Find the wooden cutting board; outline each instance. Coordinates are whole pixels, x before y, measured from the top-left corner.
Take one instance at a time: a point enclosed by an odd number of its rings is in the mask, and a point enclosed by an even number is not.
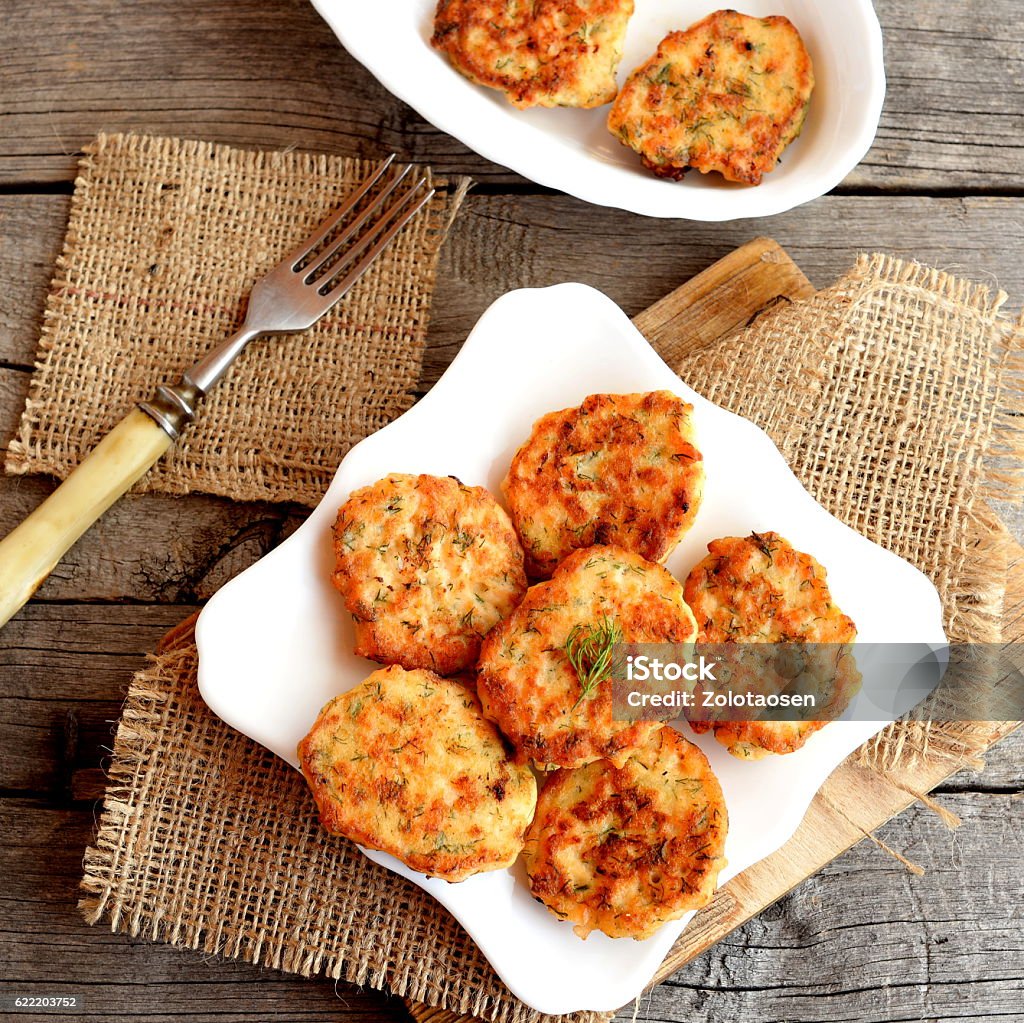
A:
[[[894,786],[876,773],[847,761],[840,765],[820,789],[797,832],[779,851],[740,874],[720,889],[712,903],[696,915],[672,949],[651,982],[657,984],[793,889],[796,885],[915,802],[914,794]],[[809,297],[815,290],[799,268],[775,241],[759,237],[728,255],[634,318],[634,322],[671,367],[681,365],[687,355],[729,336],[781,303]],[[998,526],[1007,542],[1007,589],[1004,604],[1003,641],[1024,639],[1024,551]],[[928,792],[952,773],[944,766],[921,766],[904,774],[906,787],[917,792]],[[473,1023],[473,1018],[406,999],[410,1014],[420,1023]],[[1019,727],[1023,722],[999,722],[992,725],[989,747]]]

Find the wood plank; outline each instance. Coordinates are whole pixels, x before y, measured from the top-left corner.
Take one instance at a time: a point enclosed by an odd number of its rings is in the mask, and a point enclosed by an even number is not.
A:
[[[74,667],[70,662],[69,664],[65,670],[68,671],[74,671]],[[39,610],[50,609],[48,608],[42,607],[44,608],[39,608],[37,609]],[[30,610],[34,611],[38,608],[32,608]],[[695,310],[696,309],[700,308],[698,306],[694,306]],[[76,654],[76,658],[78,656],[77,652]]]
[[[639,314],[678,286],[759,234],[773,237],[817,288],[828,286],[849,269],[860,252],[882,251],[928,264],[1008,291],[1008,310],[1019,310],[1024,299],[1024,238],[1007,227],[1024,222],[1024,199],[1006,198],[852,197],[830,196],[776,217],[717,224],[653,220],[614,210],[597,211],[569,197],[472,196],[472,192],[443,251],[431,329],[427,381],[454,355],[454,347],[488,303],[510,288],[541,286],[569,279],[602,289],[632,317]]]
[[[399,1000],[370,988],[362,989],[321,977],[310,979],[113,934],[101,927],[87,928],[77,909],[82,851],[93,835],[94,815],[92,806],[58,810],[37,800],[0,799],[0,825],[5,837],[0,849],[0,874],[5,880],[0,901],[4,922],[0,932],[0,997],[16,994],[78,994],[84,1001],[84,1018],[162,1023],[186,1020],[217,1020],[226,1023],[261,1023],[269,1019],[291,1023],[320,1023],[328,1019],[348,1023],[390,1023],[407,1018]],[[22,1020],[59,1017],[17,1013],[3,1018]]]
[[[269,148],[301,147],[348,155],[379,156],[390,149],[496,185],[522,180],[485,160],[431,126],[387,92],[344,51],[305,0],[135,0],[129,7],[115,0],[58,0],[43,7],[29,0],[6,0],[0,11],[0,64],[5,102],[0,113],[0,133],[6,142],[0,158],[0,183],[72,180],[75,154],[96,131],[138,130]],[[930,0],[880,0],[876,5],[885,36],[888,91],[878,137],[868,156],[844,181],[845,188],[1019,189],[1024,163],[1024,83],[1021,73],[1024,31],[1015,0],[991,0],[983,7]]]
[[[141,668],[163,634],[196,609],[189,606],[84,605],[44,604],[29,606],[4,629],[0,646],[0,747],[6,751],[0,762],[0,791],[46,793],[59,804],[101,797],[105,785],[97,767],[113,744],[113,736],[129,680]]]
[[[0,292],[5,298],[0,304],[0,366],[10,363],[31,366],[35,353],[36,341],[47,289],[63,241],[70,202],[67,196],[24,195],[20,196],[0,196]],[[1,424],[7,434],[7,424],[5,419]]]
[[[1019,190],[1024,156],[1021,134],[1024,123],[1024,105],[1016,91],[1024,86],[1024,28],[1017,3],[951,4],[936,0],[881,0],[875,5],[883,30],[888,92],[876,141],[862,163],[844,183],[845,187],[866,187],[953,190],[986,187]]]
[[[954,835],[928,810],[916,806],[881,829],[880,837],[926,867],[925,876],[916,878],[870,843],[861,843],[809,879],[779,903],[725,939],[640,1000],[637,1021],[686,1020],[690,1023],[725,1020],[735,1023],[838,1021],[975,1020],[1019,1018],[1023,985],[1014,964],[1024,952],[1024,935],[1007,906],[1019,884],[1019,865],[1023,852],[1019,796],[969,794],[943,797],[943,804],[966,816],[968,823]],[[633,1020],[633,1005],[620,1014],[620,1021]],[[991,913],[978,913],[981,905],[992,907]]]
[[[309,511],[298,506],[263,503],[231,503],[225,499],[203,496],[178,497],[163,495],[127,496],[111,509],[60,562],[36,594],[36,600],[133,600],[157,603],[193,603],[207,598],[234,575],[249,566],[293,532]],[[56,485],[49,478],[0,478],[0,533],[5,533],[32,511]]]
[[[742,247],[734,250],[688,281],[684,288],[676,289],[635,317],[633,322],[670,367],[680,367],[688,355],[738,332],[782,302],[790,302],[812,295],[815,290],[804,274],[776,242],[769,238],[757,238]],[[743,302],[736,302],[737,293],[742,293]]]
[[[825,285],[849,267],[859,250],[876,247],[1001,284],[1012,293],[1012,307],[1024,299],[1024,236],[1005,225],[1024,222],[1024,199],[830,198],[777,218],[722,225],[667,223],[606,210],[591,218],[589,206],[565,197],[470,196],[444,249],[422,381],[424,389],[439,376],[486,305],[511,287],[548,284],[574,278],[603,289],[632,315],[641,312],[684,280],[706,269],[708,257],[723,256],[759,231],[772,230],[815,285]],[[39,592],[39,599],[189,602],[202,599],[289,534],[303,518],[305,510],[264,504],[243,505],[206,497],[179,498],[147,495],[121,501],[69,554]],[[0,443],[12,435],[24,404],[47,284],[66,224],[67,198],[60,196],[0,196],[0,288],[6,297],[0,313]],[[8,531],[47,495],[54,484],[41,478],[0,478],[0,533]],[[694,339],[742,325],[751,312],[731,301],[711,309],[698,302],[688,331]],[[772,270],[779,275],[751,308],[759,308],[794,286],[782,264]],[[1024,537],[1024,515],[1017,511],[1018,536]],[[704,277],[694,287],[712,286],[714,278]],[[916,224],[915,236],[907,237],[906,223]]]
[[[97,131],[139,131],[268,148],[309,148],[330,153],[376,158],[394,149],[413,159],[469,168],[479,177],[510,181],[511,177],[421,120],[412,110],[395,99],[346,53],[307,0],[183,0],[170,6],[160,0],[134,0],[128,8],[118,0],[56,0],[43,11],[26,0],[7,0],[0,9],[0,62],[5,100],[0,116],[0,135],[6,140],[0,159],[0,183],[72,181],[76,153]]]
[[[830,196],[776,217],[717,224],[653,220],[613,210],[598,209],[566,196],[477,196],[471,192],[442,252],[422,383],[424,388],[438,378],[477,318],[490,302],[509,289],[578,280],[603,290],[634,316],[751,238],[766,234],[778,241],[816,287],[825,287],[850,266],[859,252],[881,250],[1004,288],[1011,295],[1010,308],[1019,309],[1024,297],[1024,236],[1024,198],[973,197],[959,198]],[[67,196],[0,196],[0,288],[5,297],[0,314],[0,363],[30,364],[34,358],[45,292],[67,223]]]

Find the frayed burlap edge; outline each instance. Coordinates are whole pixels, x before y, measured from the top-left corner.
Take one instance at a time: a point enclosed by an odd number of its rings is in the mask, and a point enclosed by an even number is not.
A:
[[[1004,338],[994,355],[998,379],[994,396],[996,410],[985,460],[985,473],[967,505],[969,530],[963,541],[964,555],[962,570],[950,598],[958,607],[962,634],[950,637],[953,641],[993,643],[1001,641],[1008,553],[1013,541],[987,503],[990,499],[1018,503],[1024,495],[1024,315],[1015,324],[1003,319]],[[982,755],[991,741],[991,722],[908,720],[891,723],[853,754],[858,765],[874,770],[890,784],[914,796],[952,828],[961,821],[925,793],[906,786],[901,776],[924,762],[940,765],[952,772],[966,768],[979,771],[986,766]],[[903,263],[889,255],[877,254],[858,259],[858,272],[879,271],[884,281],[908,288],[920,288],[965,308],[998,315],[1008,296],[1000,289],[993,296],[989,288],[916,263]]]
[[[1024,491],[1024,316],[1015,324],[1001,312],[1007,294],[915,262],[906,262],[885,253],[862,254],[850,272],[823,294],[815,310],[824,336],[840,334],[854,300],[860,305],[893,288],[929,303],[946,304],[961,316],[976,316],[985,329],[998,331],[1001,336],[992,353],[992,365],[982,370],[991,374],[992,419],[983,428],[984,467],[980,478],[957,497],[966,526],[955,551],[947,551],[944,561],[958,566],[946,581],[935,580],[943,594],[949,638],[955,642],[998,642],[1002,637],[1002,615],[1010,537],[988,505],[987,501],[1019,502]],[[899,721],[888,726],[851,756],[855,763],[871,769],[905,792],[900,776],[923,761],[947,766],[950,772],[962,767],[983,767],[980,755],[990,741],[991,729],[985,722]],[[778,387],[773,398],[775,418],[781,422],[798,421],[808,396],[823,393],[829,362],[823,349],[820,362],[797,358],[802,374],[792,388]],[[741,334],[726,340],[726,358],[771,336],[774,324],[801,313],[818,295],[807,300],[777,307]],[[695,360],[687,360],[680,370],[685,379]],[[927,805],[932,803],[924,793],[914,792]],[[844,509],[833,506],[830,510],[842,518]]]
[[[540,1014],[519,1001],[493,975],[490,967],[456,922],[426,892],[368,860],[345,840],[335,839],[366,876],[356,884],[373,884],[375,896],[393,907],[412,902],[437,922],[411,942],[462,942],[466,947],[445,970],[435,958],[431,969],[424,969],[410,948],[397,960],[386,938],[352,956],[317,944],[301,927],[268,929],[236,911],[210,920],[194,915],[190,920],[155,910],[144,898],[126,908],[115,885],[133,865],[134,850],[147,843],[146,831],[154,826],[140,810],[147,798],[145,783],[161,755],[169,718],[182,711],[182,702],[202,704],[195,690],[197,658],[194,637],[196,614],[167,633],[146,668],[133,678],[117,730],[103,810],[94,846],[86,850],[79,908],[86,922],[93,925],[107,916],[112,931],[136,937],[311,977],[315,975],[389,991],[395,995],[499,1023],[605,1023],[614,1013],[580,1012],[556,1017]],[[248,738],[234,732],[230,741],[245,747],[254,781],[271,788],[290,785],[309,798],[297,772]],[[331,902],[330,883],[321,879],[312,896],[312,904]],[[352,927],[351,915],[340,907],[329,917],[338,930]],[[465,985],[462,969],[485,971],[491,982]],[[308,809],[299,808],[319,835],[311,798]],[[400,911],[388,930],[398,927],[407,938]],[[307,861],[308,869],[323,868],[329,861]],[[364,898],[359,910],[372,918],[374,914]],[[218,726],[219,722],[204,705],[200,711]],[[204,759],[202,770],[218,770]],[[191,718],[200,732],[205,727]]]

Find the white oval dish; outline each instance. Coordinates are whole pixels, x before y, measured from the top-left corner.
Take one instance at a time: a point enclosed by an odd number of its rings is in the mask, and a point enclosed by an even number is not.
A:
[[[877,128],[885,90],[881,29],[870,0],[747,0],[740,9],[754,16],[787,15],[801,33],[815,66],[816,86],[802,136],[784,151],[780,165],[755,187],[727,183],[717,174],[688,173],[682,182],[662,181],[643,169],[636,154],[622,146],[606,129],[607,106],[592,110],[546,109],[516,110],[496,91],[475,85],[456,72],[429,44],[436,0],[394,0],[390,3],[353,3],[349,0],[312,0],[346,49],[388,89],[441,130],[451,134],[481,155],[540,184],[555,188],[595,204],[615,207],[649,216],[714,221],[773,215],[816,198],[837,186],[869,150]],[[719,7],[695,0],[636,0],[619,75],[620,85],[631,70],[646,60],[669,30],[686,28]]]
[[[864,643],[923,643],[940,649],[944,643],[939,595],[920,571],[849,529],[819,506],[799,483],[770,439],[751,423],[710,403],[680,381],[610,298],[582,284],[508,292],[486,311],[444,376],[413,409],[348,452],[321,504],[287,541],[222,588],[210,601],[197,623],[200,692],[222,719],[295,765],[297,744],[327,700],[361,680],[377,665],[353,655],[352,624],[329,580],[333,565],[331,530],[337,510],[352,490],[392,472],[449,474],[497,493],[515,448],[525,439],[535,418],[548,411],[578,404],[589,393],[669,389],[692,403],[707,475],[704,501],[692,529],[666,563],[679,579],[704,555],[708,539],[774,529],[825,564],[835,602],[854,618]],[[422,886],[455,915],[514,994],[543,1013],[617,1009],[641,992],[687,921],[672,922],[647,941],[613,940],[595,932],[584,942],[531,898],[516,869],[485,874],[455,885],[417,874],[386,854],[368,851],[368,857]],[[887,722],[835,721],[796,753],[752,763],[735,760],[708,736],[697,737],[723,786],[730,822],[723,882],[777,849],[794,832],[815,792],[840,761]]]

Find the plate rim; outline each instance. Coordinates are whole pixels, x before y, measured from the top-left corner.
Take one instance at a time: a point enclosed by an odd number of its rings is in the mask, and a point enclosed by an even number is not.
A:
[[[507,168],[540,186],[557,190],[594,205],[656,218],[718,223],[778,215],[827,194],[840,184],[870,150],[878,131],[887,85],[884,61],[883,34],[872,0],[847,0],[848,6],[858,11],[869,42],[864,55],[864,66],[869,70],[867,94],[857,131],[841,149],[842,159],[835,160],[830,173],[820,173],[811,189],[799,190],[794,198],[784,191],[754,211],[734,215],[703,208],[698,191],[682,213],[673,203],[633,197],[633,191],[617,190],[611,196],[604,186],[588,186],[592,176],[585,174],[559,174],[548,170],[556,161],[532,163],[515,158],[515,152],[505,151],[497,138],[486,137],[482,144],[464,129],[458,113],[428,111],[427,92],[391,74],[373,56],[359,37],[348,30],[343,17],[335,9],[336,0],[310,0],[312,5],[344,48],[369,72],[380,85],[439,130],[451,136],[491,163]]]
[[[529,293],[544,293],[559,298],[569,295],[585,296],[586,301],[600,301],[609,311],[614,310],[631,329],[629,355],[641,353],[652,367],[671,374],[687,392],[697,393],[666,364],[613,300],[596,288],[573,281],[545,287],[512,290],[499,297],[482,313],[468,338],[440,379],[416,405],[391,423],[358,443],[346,454],[322,499],[303,523],[286,541],[223,586],[210,599],[196,623],[196,642],[199,649],[198,690],[212,710],[233,727],[231,716],[218,707],[221,702],[207,683],[202,650],[207,632],[216,616],[211,614],[242,582],[248,574],[281,558],[300,533],[316,531],[338,501],[334,491],[339,485],[346,463],[355,453],[386,432],[430,413],[434,405],[445,401],[449,390],[459,387],[460,360],[470,358],[486,333],[488,319],[500,320],[503,305]],[[616,1005],[581,1006],[575,1003],[560,1001],[549,991],[542,997],[508,975],[504,961],[493,959],[485,935],[481,935],[473,922],[465,919],[457,894],[454,902],[449,897],[461,888],[411,871],[389,856],[360,848],[364,855],[422,887],[454,916],[514,995],[540,1011],[555,1014],[577,1011],[605,1011],[627,1003],[632,994],[628,994]],[[945,636],[941,624],[941,601],[933,583],[915,566],[853,530],[817,502],[795,475],[771,438],[756,424],[697,395],[700,399],[762,438],[762,443],[776,452],[780,464],[807,502],[811,504],[837,528],[864,544],[869,544],[925,584],[931,597],[939,635]],[[780,836],[773,847],[746,866],[752,865],[778,849],[796,830],[815,794],[831,772],[853,749],[887,722],[878,722],[869,734],[859,736],[872,722],[834,722],[832,735],[839,739],[842,726],[860,724],[857,741],[850,745],[849,736],[838,741],[827,759],[836,762],[814,787],[801,792],[799,801],[790,807],[788,820],[778,830]],[[658,932],[665,954],[688,922],[689,916],[668,923]],[[628,988],[635,994],[650,978],[646,976],[638,981],[629,981]],[[294,766],[295,760],[275,751]]]

